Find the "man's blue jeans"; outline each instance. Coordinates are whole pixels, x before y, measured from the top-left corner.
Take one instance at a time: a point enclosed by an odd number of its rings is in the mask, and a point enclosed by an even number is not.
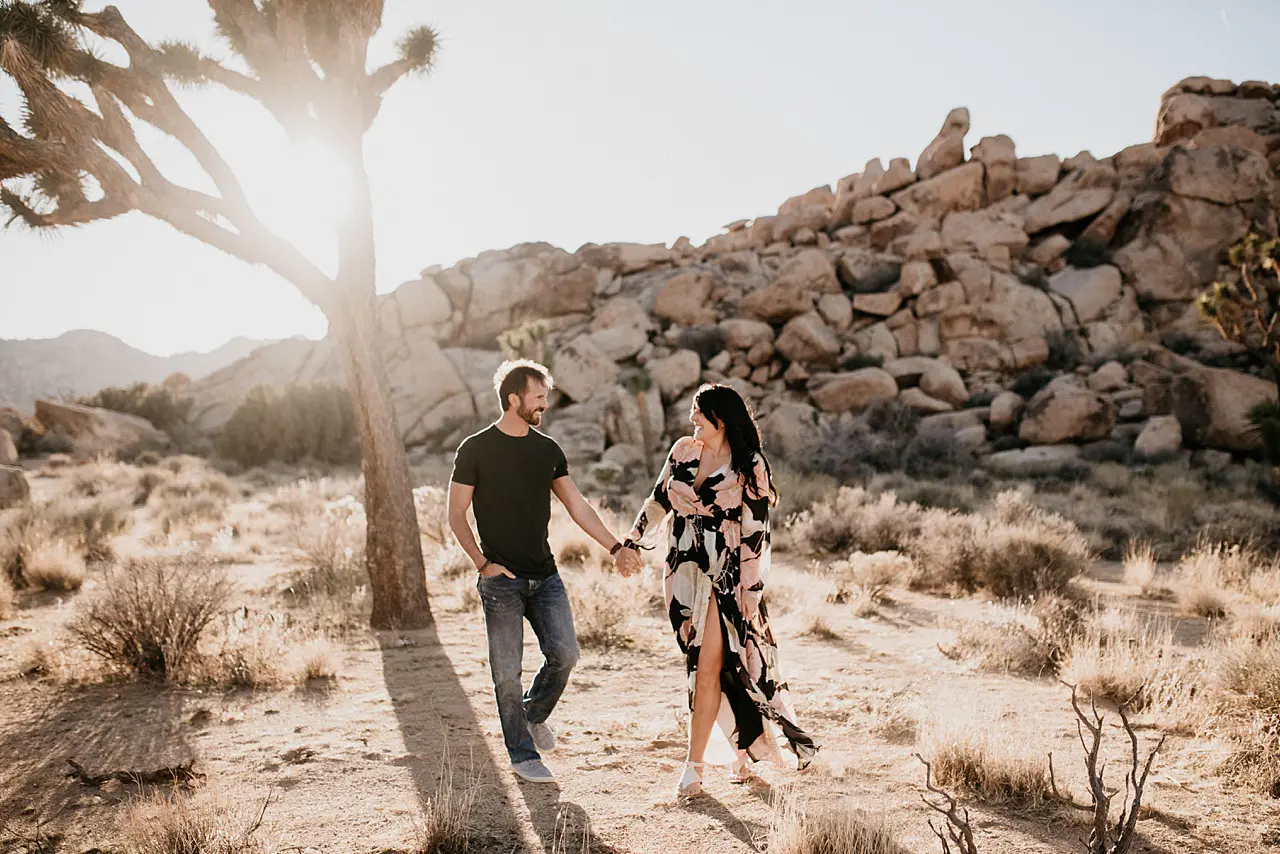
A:
[[[512,764],[539,758],[526,722],[540,723],[547,720],[567,685],[570,673],[579,658],[579,649],[566,590],[558,572],[545,580],[513,579],[501,574],[491,578],[479,576],[477,585],[484,612],[488,638],[490,666],[505,742]],[[544,660],[527,693],[523,692],[521,681],[525,618],[529,621],[537,637]]]

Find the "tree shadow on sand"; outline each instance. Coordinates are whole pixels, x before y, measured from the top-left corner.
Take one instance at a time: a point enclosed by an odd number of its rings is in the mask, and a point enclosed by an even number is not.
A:
[[[16,831],[39,823],[52,833],[63,833],[69,824],[86,825],[89,811],[110,809],[139,790],[135,785],[115,782],[90,787],[68,777],[70,759],[78,763],[92,776],[122,771],[144,773],[177,766],[195,759],[196,748],[188,739],[198,722],[182,720],[183,710],[191,698],[190,692],[146,682],[116,682],[88,686],[66,687],[16,681],[0,687],[0,704],[22,709],[0,732],[0,825]]]
[[[471,786],[478,787],[470,849],[478,852],[501,851],[505,854],[523,849],[520,821],[501,781],[508,772],[498,767],[490,753],[470,700],[434,628],[419,631],[379,633],[384,679],[406,750],[412,756],[405,764],[412,776],[418,800],[424,813],[430,809],[442,787],[442,777],[447,774],[453,778],[444,785],[460,792]]]

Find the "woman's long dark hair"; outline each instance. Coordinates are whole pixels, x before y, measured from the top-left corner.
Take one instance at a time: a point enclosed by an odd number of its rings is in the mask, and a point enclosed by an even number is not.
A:
[[[756,454],[760,454],[768,479],[768,496],[771,504],[777,502],[777,493],[772,484],[772,471],[767,457],[763,451],[759,429],[752,413],[741,395],[729,385],[709,384],[701,387],[696,393],[694,403],[697,409],[714,425],[723,426],[731,454],[732,469],[740,475],[747,489],[757,495],[762,494],[761,484],[757,483],[754,460]]]

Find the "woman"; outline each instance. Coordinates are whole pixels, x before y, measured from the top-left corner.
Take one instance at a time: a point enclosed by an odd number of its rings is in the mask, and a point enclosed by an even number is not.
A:
[[[625,544],[629,548],[651,548],[654,535],[669,512],[673,515],[664,585],[668,613],[679,645],[686,658],[691,713],[687,759],[677,792],[681,798],[700,794],[704,764],[732,764],[731,781],[741,783],[752,778],[751,763],[767,759],[783,765],[780,746],[793,754],[796,768],[806,766],[819,746],[796,724],[787,699],[787,685],[779,670],[778,654],[762,596],[770,562],[770,509],[778,500],[755,421],[741,396],[729,386],[707,385],[697,391],[691,413],[694,435],[677,441]]]

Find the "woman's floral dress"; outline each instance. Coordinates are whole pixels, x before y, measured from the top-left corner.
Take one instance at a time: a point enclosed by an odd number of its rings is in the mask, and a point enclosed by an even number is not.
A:
[[[819,747],[795,722],[762,594],[770,566],[770,491],[763,457],[755,456],[755,477],[760,491],[744,489],[743,480],[728,463],[711,474],[695,489],[702,444],[688,436],[676,441],[651,495],[640,512],[626,543],[651,549],[662,522],[672,514],[664,589],[668,612],[680,648],[686,657],[690,709],[693,705],[696,672],[710,598],[715,595],[723,631],[724,662],[721,676],[722,698],[706,762],[727,765],[745,752],[754,760],[770,760],[783,765],[782,749],[794,755],[794,767],[805,768]]]

